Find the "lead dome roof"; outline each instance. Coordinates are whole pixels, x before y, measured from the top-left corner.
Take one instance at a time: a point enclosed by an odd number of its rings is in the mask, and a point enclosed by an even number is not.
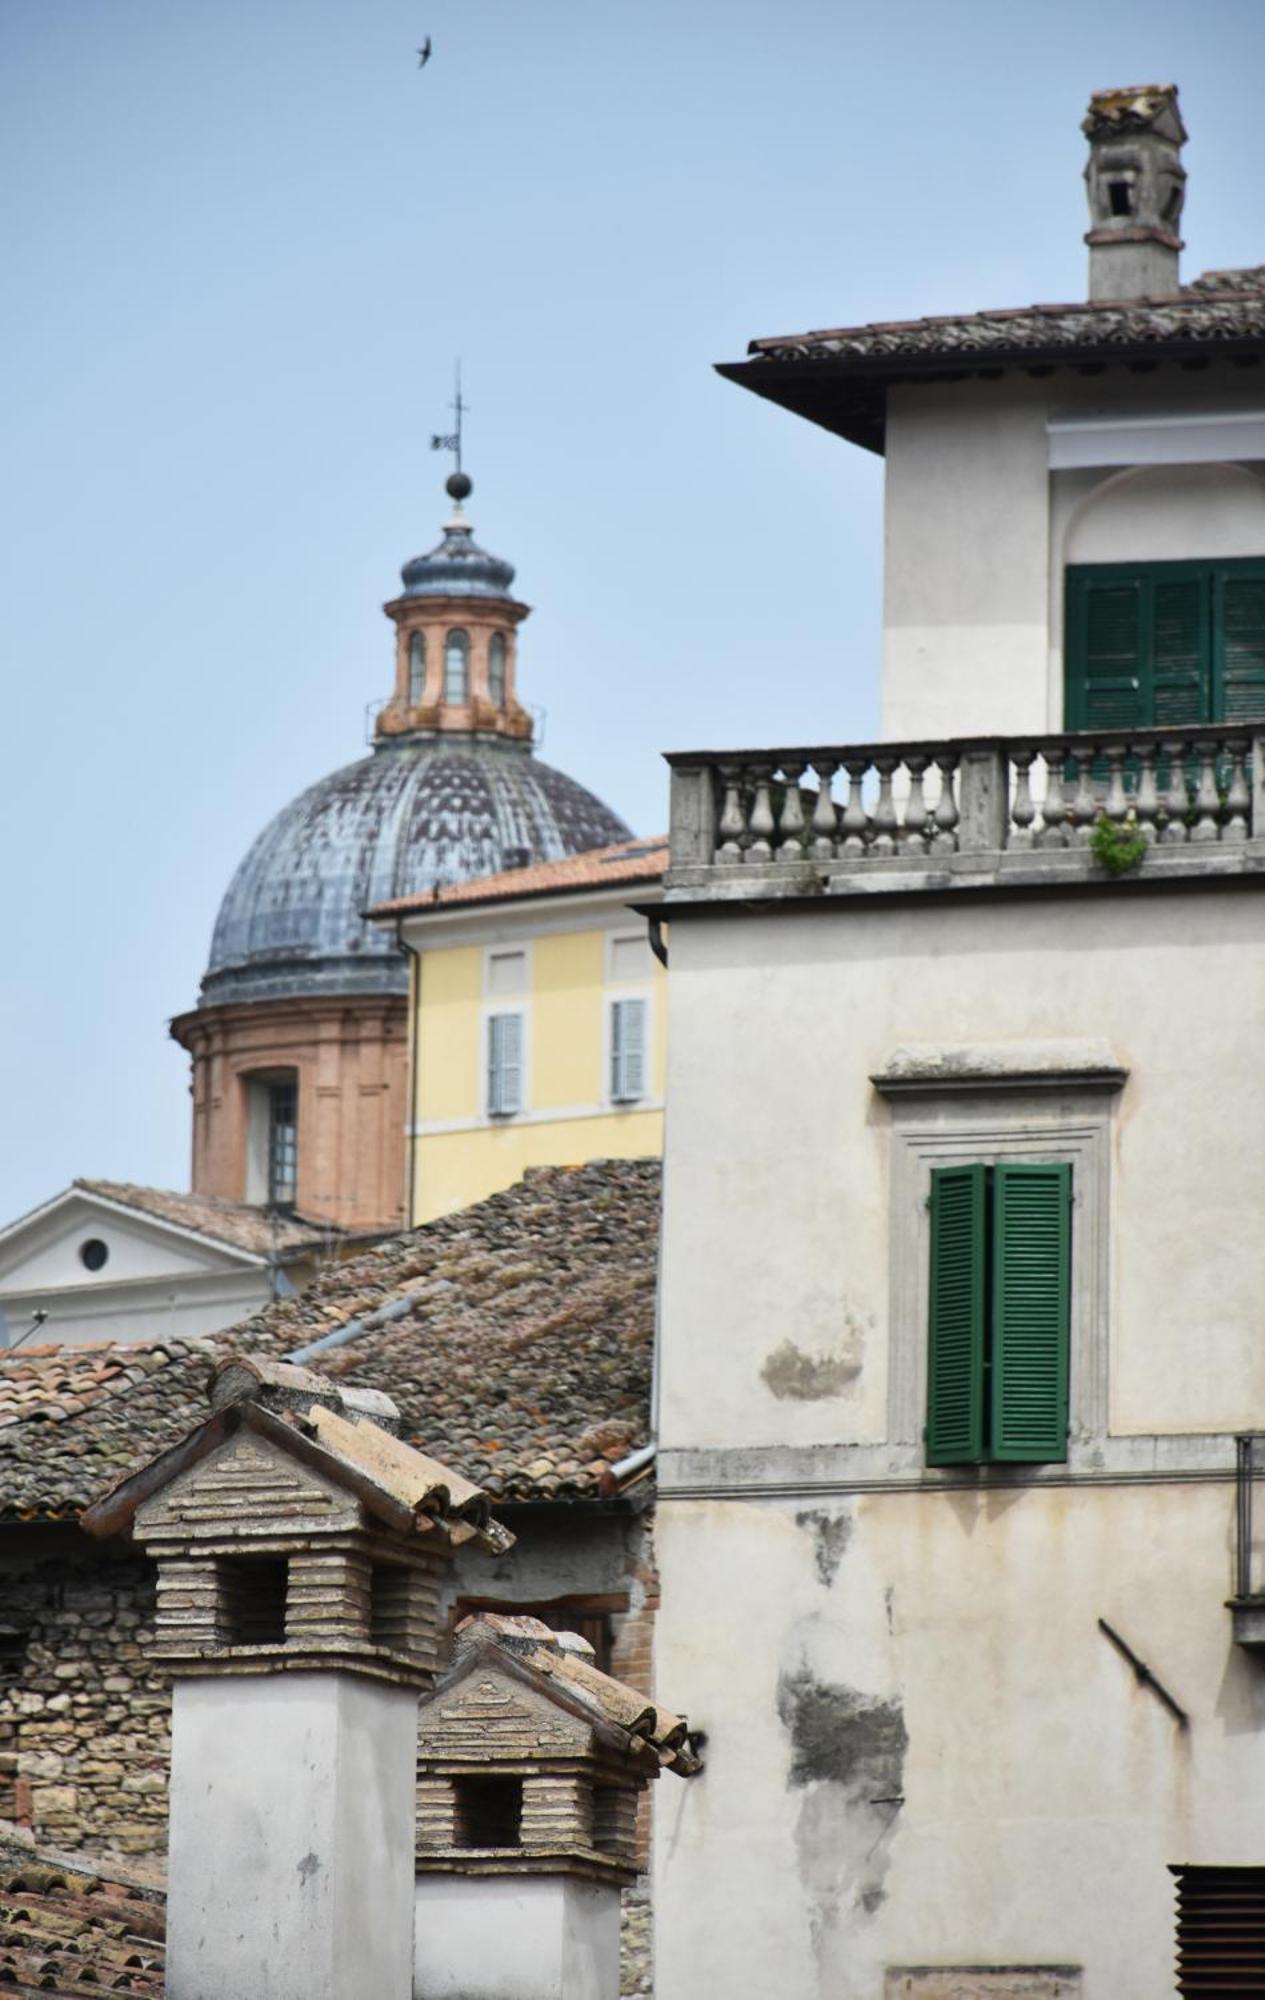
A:
[[[199,1006],[322,994],[395,994],[407,991],[407,966],[390,931],[365,922],[361,913],[372,905],[523,863],[557,859],[630,837],[626,825],[586,788],[533,756],[526,744],[494,739],[411,738],[380,742],[372,754],[318,781],[285,807],[259,835],[236,872],[220,907]]]

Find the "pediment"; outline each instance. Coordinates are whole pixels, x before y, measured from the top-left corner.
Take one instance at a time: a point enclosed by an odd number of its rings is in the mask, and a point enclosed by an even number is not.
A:
[[[86,1191],[72,1188],[0,1233],[0,1293],[54,1292],[120,1283],[131,1284],[234,1272],[258,1266],[259,1260],[196,1233],[106,1201]],[[105,1245],[106,1261],[94,1271],[85,1264],[82,1250],[89,1241]]]
[[[515,1674],[502,1669],[484,1657],[473,1664],[467,1673],[421,1702],[419,1740],[425,1755],[438,1760],[473,1758],[508,1759],[533,1756],[586,1753],[592,1743],[592,1728],[582,1719],[563,1707],[545,1689],[537,1689]]]
[[[363,1511],[353,1496],[309,1467],[297,1463],[280,1446],[243,1429],[168,1484],[136,1510],[136,1534],[141,1541],[151,1534],[195,1534],[211,1539],[221,1527],[238,1535],[271,1533],[300,1536],[314,1532],[349,1529],[358,1525]]]

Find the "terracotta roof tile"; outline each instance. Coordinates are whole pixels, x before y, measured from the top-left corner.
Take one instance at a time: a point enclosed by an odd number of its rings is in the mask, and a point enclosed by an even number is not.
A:
[[[299,1217],[276,1215],[255,1206],[214,1197],[97,1179],[77,1178],[74,1187],[145,1214],[258,1255],[318,1246],[327,1239],[340,1238],[346,1233],[330,1224],[307,1221]]]
[[[962,357],[1016,350],[1147,345],[1192,341],[1211,346],[1222,340],[1265,337],[1265,267],[1206,273],[1173,297],[1110,302],[1041,304],[895,322],[880,322],[753,340],[747,352],[759,363],[800,360],[871,361],[886,357],[923,356]]]
[[[6,1995],[75,2000],[95,2000],[114,1991],[159,2000],[164,1991],[165,1907],[161,1894],[83,1865],[44,1855],[20,1842],[0,1837],[0,1988]]]
[[[505,871],[444,886],[424,895],[400,898],[376,905],[368,914],[377,917],[416,913],[458,905],[511,900],[596,887],[617,882],[653,882],[663,875],[669,862],[667,836],[624,842],[550,862]]]
[[[296,1299],[278,1302],[230,1332],[200,1340],[20,1349],[0,1355],[0,1519],[71,1518],[207,1415],[207,1387],[215,1364],[230,1353],[303,1354],[305,1365],[345,1384],[382,1389],[400,1405],[405,1438],[501,1500],[592,1497],[609,1488],[609,1465],[647,1442],[660,1179],[657,1161],[630,1161],[536,1170],[501,1195],[411,1232],[386,1239],[340,1265],[331,1265]],[[331,1335],[339,1342],[311,1355],[305,1350]]]

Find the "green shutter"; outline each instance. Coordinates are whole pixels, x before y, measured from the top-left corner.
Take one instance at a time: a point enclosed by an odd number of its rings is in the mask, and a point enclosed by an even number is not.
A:
[[[927,1441],[928,1464],[976,1463],[983,1455],[983,1383],[986,1286],[986,1168],[973,1165],[932,1170],[931,1184],[930,1320]]]
[[[1265,564],[1244,563],[1218,565],[1215,582],[1217,719],[1229,721],[1265,718]]]
[[[1152,702],[1146,721],[1156,727],[1183,726],[1210,720],[1212,713],[1210,640],[1211,632],[1210,596],[1211,576],[1206,569],[1183,574],[1156,568],[1156,574],[1149,581],[1150,601]]]
[[[1148,603],[1142,578],[1084,565],[1067,570],[1065,704],[1065,727],[1072,730],[1128,729],[1143,726],[1149,720],[1150,688],[1144,685],[1147,649]]]
[[[1071,1169],[1067,1163],[999,1165],[994,1169],[991,1404],[991,1459],[1051,1463],[1066,1460],[1070,1299]]]

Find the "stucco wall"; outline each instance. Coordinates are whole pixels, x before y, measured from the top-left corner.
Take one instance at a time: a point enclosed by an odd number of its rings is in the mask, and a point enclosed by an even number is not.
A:
[[[1265,1678],[1229,1642],[1228,1484],[1148,1488],[663,1502],[659,1535],[666,1596],[659,1637],[661,1679],[708,1736],[706,1774],[691,1785],[657,1788],[656,1991],[659,2000],[696,1996],[701,1947],[710,1989],[802,2000],[877,2000],[887,1965],[1082,1965],[1086,2000],[1160,2000],[1174,1991],[1172,1862],[1262,1862],[1258,1800],[1265,1777]],[[1097,1629],[1102,1616],[1126,1638],[1192,1717],[1184,1731]]]
[[[986,903],[946,897],[912,910],[900,897],[820,911],[676,923],[673,942],[668,1193],[665,1211],[661,1438],[665,1446],[881,1442],[887,1434],[890,1110],[869,1080],[901,1045],[1105,1039],[1130,1075],[1111,1112],[1112,1235],[1108,1311],[1111,1430],[1122,1433],[1197,1432],[1251,1426],[1265,1407],[1265,1349],[1259,1337],[1259,1302],[1265,1279],[1265,1159],[1252,1051],[1265,1037],[1265,904],[1251,883],[1232,893],[1034,897]]]
[[[417,1034],[418,1064],[415,1097],[413,1215],[418,1224],[455,1211],[515,1183],[528,1167],[572,1164],[594,1159],[655,1157],[661,1152],[666,1055],[664,973],[643,944],[643,968],[631,978],[616,976],[611,940],[637,942],[645,936],[642,921],[622,908],[596,921],[545,905],[540,911],[475,923],[452,942],[427,938],[420,923],[414,939],[423,952],[412,975],[421,984]],[[489,1117],[486,1106],[487,1020],[498,1011],[518,1011],[523,1020],[523,1105],[515,1117]],[[612,1104],[609,1086],[610,1003],[625,996],[646,1000],[645,1096],[633,1104]],[[524,953],[521,990],[494,994],[489,981],[489,953],[502,951]]]
[[[1265,904],[1251,881],[1228,892],[885,898],[806,911],[718,914],[674,922],[661,1349],[658,1682],[708,1736],[706,1774],[688,1787],[658,1788],[656,1993],[669,2000],[696,1993],[701,1938],[709,1985],[800,2000],[876,2000],[889,1966],[1082,1966],[1086,2000],[1154,2000],[1173,1991],[1172,1861],[1263,1862],[1255,1797],[1265,1776],[1265,1678],[1231,1640],[1234,1436],[1265,1411],[1259,1302],[1265,1285],[1265,1155],[1254,1050],[1265,1032]],[[1074,1439],[1067,1466],[929,1472],[916,1435],[893,1435],[892,1360],[927,1332],[894,1309],[924,1242],[921,1204],[892,1166],[901,1118],[870,1081],[901,1047],[1053,1043],[1106,1046],[1129,1075],[1120,1090],[998,1090],[927,1100],[925,1125],[1012,1110],[1050,1126],[1101,1122],[1106,1225],[1101,1324],[1106,1390],[1095,1433],[1073,1380]],[[1098,1629],[1111,1623],[1190,1715],[1183,1729]],[[1072,1214],[1074,1285],[1089,1223],[1080,1205]]]
[[[1262,393],[1230,367],[1213,365],[1196,375],[1173,369],[1139,378],[1118,370],[1087,379],[1060,372],[1048,378],[897,386],[890,392],[886,435],[884,639],[882,729],[887,739],[1056,730],[1062,726],[1062,594],[1065,563],[1265,555],[1265,507],[1258,465],[1261,434]],[[1077,425],[1075,450],[1057,450],[1060,426]],[[1135,483],[1121,486],[1132,452],[1145,471]],[[1192,448],[1217,455],[1205,463],[1190,463]]]

